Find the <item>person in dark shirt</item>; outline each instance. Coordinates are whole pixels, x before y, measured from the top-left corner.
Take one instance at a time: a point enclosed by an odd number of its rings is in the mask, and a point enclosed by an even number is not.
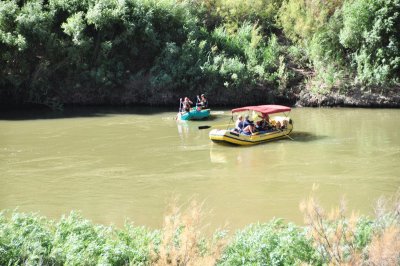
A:
[[[244,123],[244,127],[247,127],[249,125],[254,125],[253,120],[252,122],[249,118],[249,115],[246,115],[245,118],[244,122],[242,123]]]
[[[254,133],[255,131],[255,126],[253,122],[254,121],[249,120],[249,115],[247,115],[246,114],[245,119],[243,123],[243,130],[242,132],[247,135],[250,135]]]
[[[203,93],[202,95],[201,93],[201,98],[199,98],[199,101],[197,105],[199,107],[202,109],[207,109],[208,107],[208,101]]]
[[[263,114],[263,115],[259,117],[263,118],[259,121],[257,121],[256,125],[256,129],[259,131],[264,131],[268,130],[269,124],[269,118],[268,114]]]

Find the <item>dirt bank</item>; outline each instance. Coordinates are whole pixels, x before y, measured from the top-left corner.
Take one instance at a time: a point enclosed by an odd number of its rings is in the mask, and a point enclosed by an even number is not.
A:
[[[354,88],[344,93],[338,91],[325,94],[316,94],[307,90],[302,90],[298,96],[295,106],[302,107],[318,107],[322,106],[331,107],[353,107],[396,108],[400,108],[400,87],[395,87],[383,89],[379,88],[372,89]]]

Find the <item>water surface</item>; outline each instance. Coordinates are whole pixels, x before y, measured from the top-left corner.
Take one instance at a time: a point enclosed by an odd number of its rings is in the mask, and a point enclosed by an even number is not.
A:
[[[278,217],[301,224],[303,220],[298,207],[300,202],[310,195],[313,185],[319,187],[316,194],[325,207],[335,206],[343,196],[347,200],[349,209],[370,215],[377,198],[382,195],[391,196],[400,187],[400,110],[382,109],[355,109],[339,108],[325,109],[295,108],[291,113],[294,123],[293,141],[287,138],[282,140],[250,147],[220,146],[209,141],[208,136],[209,129],[198,130],[199,126],[224,124],[230,120],[230,112],[226,110],[214,110],[212,119],[207,121],[176,122],[174,111],[148,108],[132,109],[109,109],[87,108],[67,110],[62,113],[32,112],[2,112],[0,118],[0,209],[13,209],[18,207],[20,211],[33,211],[56,219],[72,210],[81,210],[82,214],[96,223],[122,225],[127,218],[136,224],[156,228],[161,227],[166,206],[173,196],[178,195],[182,203],[194,198],[205,203],[206,219],[212,229],[228,223],[233,230],[257,221],[264,222],[274,217]]]

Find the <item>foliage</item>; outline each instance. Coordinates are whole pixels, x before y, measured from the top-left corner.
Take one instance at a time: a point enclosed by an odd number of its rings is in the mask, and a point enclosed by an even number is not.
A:
[[[305,232],[301,228],[297,227],[292,224],[285,225],[281,220],[274,220],[265,224],[254,224],[237,233],[234,239],[226,248],[218,264],[221,265],[300,265],[301,263],[318,264],[321,262],[312,246],[311,240],[306,238]]]
[[[353,212],[350,217],[346,217],[346,210],[345,203],[342,199],[340,206],[333,209],[328,213],[322,208],[313,196],[301,203],[300,207],[304,215],[309,234],[313,240],[313,245],[325,262],[337,265],[351,264],[360,265],[380,264],[397,265],[400,261],[400,227],[398,211],[400,202],[398,197],[394,202],[394,209],[388,210],[382,209],[378,201],[377,208],[379,215],[373,220],[358,216]]]
[[[50,100],[62,98],[64,102],[74,101],[73,96],[79,93],[91,94],[101,99],[112,95],[112,90],[116,87],[122,86],[124,80],[129,79],[131,73],[150,69],[156,58],[161,52],[166,43],[173,41],[179,44],[184,43],[187,37],[187,29],[192,27],[195,18],[190,16],[184,4],[177,5],[172,1],[141,1],[137,0],[121,1],[102,0],[90,1],[69,1],[55,0],[46,2],[37,0],[24,1],[20,6],[18,0],[8,0],[0,2],[0,10],[5,10],[0,19],[0,45],[1,49],[0,64],[7,66],[0,72],[0,91],[13,97],[15,101],[45,103]],[[12,90],[17,90],[11,95]]]
[[[287,37],[294,41],[298,41],[305,42],[311,39],[318,30],[325,25],[329,18],[334,14],[335,10],[341,6],[342,0],[327,1],[313,0],[288,0],[284,1],[279,11],[279,21]]]
[[[341,265],[345,264],[368,265],[384,263],[390,265],[398,265],[400,256],[400,194],[391,202],[379,200],[376,209],[376,217],[373,219],[353,214],[347,218],[344,202],[330,212],[326,212],[313,197],[301,203],[301,209],[305,218],[305,226],[297,226],[279,219],[274,219],[266,223],[252,224],[237,232],[232,238],[228,238],[226,231],[219,231],[210,236],[203,235],[203,215],[202,206],[192,201],[185,210],[174,203],[164,218],[164,227],[160,230],[152,230],[127,223],[121,228],[93,224],[75,212],[63,217],[57,222],[38,215],[4,211],[0,213],[0,265],[7,265],[304,265]]]
[[[335,88],[341,88],[347,84],[352,85],[351,80],[343,77],[353,77],[353,84],[370,85],[392,85],[398,83],[400,62],[399,53],[400,49],[399,34],[399,15],[398,11],[400,3],[398,0],[384,1],[379,0],[331,1],[326,5],[319,1],[289,0],[284,2],[279,12],[279,20],[287,37],[304,47],[316,73],[315,78],[311,83],[319,91],[328,92]],[[323,74],[329,72],[333,74]]]
[[[48,0],[5,0],[0,3],[0,102],[13,104],[36,103],[58,108],[63,104],[118,104],[141,103],[171,104],[179,97],[205,92],[216,97],[217,102],[247,101],[255,104],[255,98],[265,102],[267,95],[290,97],[293,86],[300,86],[306,79],[317,91],[328,92],[336,89],[355,85],[370,86],[397,86],[400,81],[400,29],[399,0],[339,0],[331,1],[309,0],[246,0],[242,1],[226,0],[82,0]],[[243,90],[248,92],[249,97],[239,97]],[[294,70],[303,75],[295,77]]]
[[[50,254],[52,243],[52,223],[44,218],[36,215],[31,215],[20,213],[13,213],[10,219],[7,219],[3,211],[0,215],[0,265],[23,264],[31,265],[43,263],[44,264],[51,264]]]
[[[132,225],[128,225],[122,230],[117,230],[111,227],[95,225],[84,219],[78,214],[73,212],[67,217],[63,217],[57,224],[36,214],[13,213],[9,219],[4,211],[0,217],[0,264],[5,265],[17,263],[17,264],[38,265],[91,265],[98,264],[109,265],[140,264],[150,260],[150,245],[157,237],[158,232],[152,232],[142,227],[132,227]]]
[[[164,218],[164,223],[161,242],[156,251],[153,257],[153,265],[214,265],[220,254],[225,244],[224,231],[216,232],[210,242],[201,234],[203,213],[202,206],[193,200],[185,210],[178,206],[176,201],[171,204],[169,212]]]
[[[203,1],[194,1],[196,10],[193,11],[200,17],[204,26],[210,31],[217,27],[224,26],[228,31],[230,33],[236,32],[244,22],[249,22],[252,24],[256,24],[261,28],[264,33],[269,34],[277,29],[276,14],[283,0],[244,0],[240,1],[230,0],[205,0]]]
[[[370,84],[385,84],[393,82],[399,82],[400,78],[400,26],[400,15],[399,10],[400,4],[400,0],[379,0],[371,1],[357,0],[350,2],[346,2],[343,8],[343,27],[340,33],[340,41],[343,46],[350,51],[352,62],[355,66],[357,70],[358,79],[363,83]]]
[[[168,89],[169,91],[184,92],[188,94],[200,91],[211,93],[220,88],[229,88],[234,93],[243,88],[248,89],[259,86],[259,84],[268,84],[278,81],[278,75],[279,57],[281,53],[281,48],[275,35],[271,35],[266,43],[260,32],[260,28],[249,23],[245,23],[233,34],[229,33],[225,27],[217,27],[210,35],[203,31],[192,33],[193,39],[188,39],[186,43],[179,47],[176,43],[168,43],[164,49],[161,55],[152,69],[152,87]],[[196,39],[195,36],[201,36]]]

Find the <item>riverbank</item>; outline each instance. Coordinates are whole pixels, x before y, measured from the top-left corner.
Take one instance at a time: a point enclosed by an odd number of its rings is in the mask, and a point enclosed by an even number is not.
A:
[[[325,93],[314,93],[308,90],[304,90],[299,94],[295,104],[295,106],[300,107],[354,107],[381,108],[400,108],[400,86],[387,89],[370,89],[354,88],[345,92],[333,91]]]
[[[399,263],[400,247],[400,216],[398,212],[400,201],[390,203],[381,201],[376,209],[376,217],[372,219],[354,216],[347,217],[343,203],[328,215],[314,199],[310,198],[300,205],[305,218],[306,226],[299,226],[276,219],[263,223],[249,225],[242,230],[232,233],[225,230],[219,230],[212,237],[202,235],[202,215],[201,206],[192,201],[187,210],[182,210],[172,205],[170,211],[164,218],[164,227],[160,230],[153,230],[127,223],[122,229],[111,226],[96,225],[75,212],[56,221],[48,219],[37,214],[29,214],[14,212],[0,212],[0,261],[1,265],[20,264],[49,265],[201,265],[287,265],[304,264],[311,265],[334,264],[373,264],[395,265]]]
[[[293,93],[284,96],[275,94],[262,90],[250,90],[246,96],[228,93],[222,93],[218,94],[210,93],[208,97],[212,108],[225,107],[230,108],[234,108],[238,106],[268,104],[278,104],[299,107],[339,107],[372,108],[400,108],[400,86],[388,89],[368,89],[356,88],[343,92],[336,90],[323,93],[304,89],[297,93]],[[60,110],[66,107],[78,106],[82,107],[97,106],[115,106],[113,107],[147,106],[173,108],[179,105],[179,99],[187,94],[172,94],[170,93],[153,95],[144,97],[139,97],[139,92],[132,93],[127,90],[121,95],[115,95],[112,97],[91,97],[87,94],[84,98],[81,93],[79,97],[72,95],[63,103],[58,98],[46,103],[27,103],[21,104],[3,103],[0,109],[32,109],[49,108],[55,110]],[[194,100],[196,96],[189,96]],[[130,93],[130,96],[125,96]]]

